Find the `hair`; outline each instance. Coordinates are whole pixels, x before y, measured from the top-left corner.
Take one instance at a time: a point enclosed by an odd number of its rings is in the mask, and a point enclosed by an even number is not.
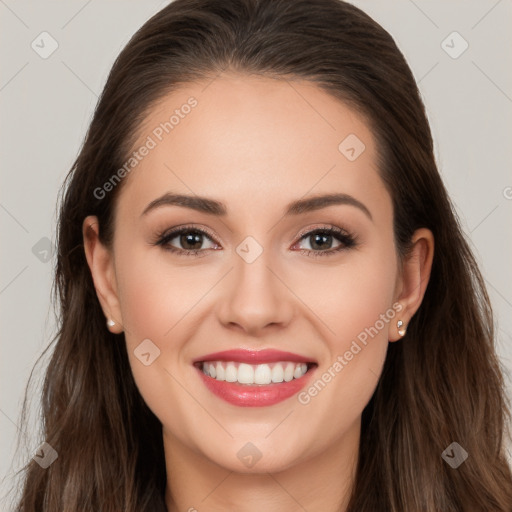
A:
[[[244,75],[254,74],[278,80],[307,80],[360,113],[369,125],[377,143],[379,172],[392,199],[395,246],[400,259],[408,255],[414,230],[425,226],[433,232],[436,246],[430,278],[422,303],[410,322],[405,339],[389,345],[383,371],[372,398],[363,410],[358,466],[347,512],[462,511],[512,511],[512,473],[505,454],[505,442],[509,437],[510,408],[495,343],[492,309],[485,285],[435,163],[432,137],[421,97],[411,71],[390,34],[357,7],[339,0],[175,0],[151,18],[134,35],[113,64],[82,147],[61,189],[57,242],[58,252],[52,293],[58,304],[58,331],[46,350],[54,346],[42,388],[42,419],[44,439],[60,456],[45,470],[31,459],[23,469],[23,487],[16,510],[20,512],[105,511],[151,512],[165,510],[166,473],[161,423],[142,399],[132,376],[123,336],[108,332],[83,248],[82,222],[87,215],[98,216],[101,242],[112,247],[116,201],[124,181],[99,200],[94,194],[127,160],[142,124],[153,107],[173,90],[232,71]],[[455,440],[470,456],[455,470],[442,459],[442,452]],[[25,418],[27,389],[21,417]]]

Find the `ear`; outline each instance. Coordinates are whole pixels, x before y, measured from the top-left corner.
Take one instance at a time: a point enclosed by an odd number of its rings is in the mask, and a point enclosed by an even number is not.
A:
[[[426,228],[422,228],[415,231],[411,240],[413,245],[409,253],[405,258],[397,281],[397,290],[395,302],[399,303],[403,307],[397,315],[395,323],[389,332],[389,341],[392,342],[401,339],[403,335],[399,334],[397,323],[400,319],[403,323],[401,328],[405,331],[411,319],[419,308],[423,299],[430,277],[434,251],[434,238],[432,232]]]
[[[85,218],[82,226],[84,247],[86,257],[100,304],[105,315],[108,320],[113,320],[114,325],[106,325],[112,333],[119,333],[123,331],[121,310],[118,298],[117,287],[113,255],[111,251],[103,245],[99,239],[99,223],[96,216],[89,216]]]

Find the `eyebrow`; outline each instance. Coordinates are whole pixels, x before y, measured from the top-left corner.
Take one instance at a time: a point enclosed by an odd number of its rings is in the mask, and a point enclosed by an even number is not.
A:
[[[211,215],[220,216],[227,216],[227,209],[225,204],[216,200],[195,195],[194,196],[171,193],[167,193],[150,202],[144,210],[141,216],[148,214],[152,210],[165,206],[178,206],[187,208]],[[347,194],[339,193],[318,195],[294,201],[287,205],[284,216],[297,215],[319,210],[332,205],[348,205],[353,206],[361,210],[373,222],[373,218],[368,208],[361,202],[355,198]]]

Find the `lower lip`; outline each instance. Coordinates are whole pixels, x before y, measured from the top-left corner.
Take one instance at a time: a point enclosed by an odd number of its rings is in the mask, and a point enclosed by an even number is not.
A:
[[[246,385],[235,382],[219,381],[207,375],[200,368],[195,367],[206,386],[211,392],[220,398],[231,404],[242,407],[259,407],[270,406],[285,400],[289,398],[297,393],[306,386],[317,366],[312,366],[303,376],[298,379],[293,378],[290,382],[274,383],[267,385]]]

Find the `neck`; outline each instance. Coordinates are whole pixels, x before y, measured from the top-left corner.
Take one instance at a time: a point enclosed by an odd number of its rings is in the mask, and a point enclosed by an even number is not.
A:
[[[359,447],[360,429],[359,420],[338,441],[335,445],[331,445],[323,452],[276,472],[240,473],[221,467],[197,452],[192,451],[169,432],[164,429],[164,445],[167,473],[166,502],[168,512],[197,511],[219,512],[227,510],[236,510],[242,512],[295,512],[299,509],[306,510],[321,510],[325,512],[345,512],[348,504],[355,477]]]

